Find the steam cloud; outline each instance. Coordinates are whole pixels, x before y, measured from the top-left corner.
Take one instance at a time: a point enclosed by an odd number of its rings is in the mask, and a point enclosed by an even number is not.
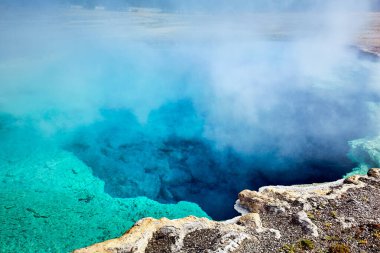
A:
[[[140,125],[148,124],[151,113],[171,102],[189,100],[197,116],[203,120],[203,129],[199,137],[209,141],[218,152],[229,149],[250,162],[245,171],[253,164],[268,177],[273,173],[296,171],[306,176],[327,173],[318,162],[344,159],[348,147],[346,141],[379,133],[378,110],[380,90],[380,68],[378,63],[359,59],[357,52],[348,48],[354,43],[358,31],[367,24],[366,16],[359,13],[368,9],[373,1],[301,1],[286,1],[280,6],[273,1],[239,2],[233,5],[226,1],[219,9],[216,2],[201,5],[195,1],[164,4],[171,12],[137,9],[133,12],[119,11],[114,9],[127,6],[118,1],[86,2],[58,2],[57,7],[40,11],[24,8],[8,2],[2,5],[0,22],[0,108],[2,112],[26,120],[49,135],[64,131],[69,132],[102,119],[102,110],[130,110],[137,118]],[[113,11],[70,8],[66,6],[77,3],[92,7],[103,5]],[[146,6],[161,6],[162,2],[149,1]],[[287,174],[284,180],[300,176]],[[48,6],[41,0],[39,5]],[[128,6],[137,5],[130,1]]]

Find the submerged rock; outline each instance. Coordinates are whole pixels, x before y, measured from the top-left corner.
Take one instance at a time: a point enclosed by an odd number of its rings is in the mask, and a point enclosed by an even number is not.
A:
[[[347,174],[346,177],[349,177],[353,175],[359,174],[363,174],[363,175],[367,174],[368,170],[373,167],[380,167],[380,136],[373,138],[366,138],[354,140],[349,142],[350,148],[349,156],[351,160],[358,164],[356,168],[354,168],[352,172]]]
[[[203,218],[189,217],[175,220],[146,218],[139,221],[121,237],[74,251],[76,253],[105,252],[109,253],[124,252],[132,253],[147,252],[230,252],[238,253],[259,252],[380,252],[380,169],[370,169],[367,175],[351,177],[347,179],[329,183],[298,186],[272,186],[260,188],[258,192],[245,190],[240,193],[236,205],[236,209],[244,213],[240,216],[224,222],[211,221]]]
[[[53,143],[45,141],[39,136],[26,129],[17,130],[4,125],[0,130],[0,222],[1,226],[0,235],[0,252],[69,252],[77,248],[100,241],[119,236],[128,229],[138,220],[148,215],[157,218],[163,217],[178,218],[193,215],[201,217],[208,217],[196,204],[181,201],[177,204],[161,204],[144,197],[124,199],[120,198],[114,198],[104,192],[104,183],[93,175],[91,169],[71,153],[63,150]]]

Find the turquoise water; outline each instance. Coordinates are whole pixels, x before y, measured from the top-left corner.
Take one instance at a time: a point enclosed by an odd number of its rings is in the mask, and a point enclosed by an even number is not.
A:
[[[245,188],[256,189],[262,185],[308,183],[335,180],[355,168],[364,169],[378,164],[377,139],[369,140],[378,135],[379,81],[379,63],[361,59],[333,34],[296,33],[293,38],[280,39],[253,33],[250,23],[223,20],[214,15],[165,13],[154,10],[136,10],[131,12],[73,9],[35,12],[1,10],[0,28],[0,219],[2,226],[0,233],[0,250],[4,252],[65,252],[97,242],[119,236],[132,226],[134,222],[144,217],[161,217],[176,218],[192,215],[226,220],[238,214],[232,209],[238,193]]]
[[[1,240],[0,252],[67,252],[94,243],[119,236],[132,226],[134,222],[144,217],[163,217],[178,218],[192,214],[201,217],[209,217],[195,204],[185,202],[163,205],[144,197],[126,199],[122,198],[115,198],[104,192],[104,183],[94,175],[91,169],[87,166],[72,153],[64,150],[52,142],[36,133],[28,127],[18,125],[17,120],[12,120],[2,115],[0,131],[1,141],[0,146],[1,154],[0,161],[1,189],[0,194],[1,206],[0,210],[1,224],[0,236]]]

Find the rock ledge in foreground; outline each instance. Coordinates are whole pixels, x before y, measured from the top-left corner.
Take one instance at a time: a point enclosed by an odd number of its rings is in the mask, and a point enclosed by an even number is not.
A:
[[[325,184],[301,186],[273,186],[261,188],[258,192],[247,190],[241,192],[235,207],[242,215],[228,221],[222,222],[211,221],[204,218],[189,217],[175,220],[145,218],[136,223],[132,228],[119,238],[100,243],[75,251],[75,253],[99,252],[120,253],[133,253],[144,252],[148,253],[171,252],[191,253],[202,252],[232,252],[236,253],[259,252],[284,252],[288,253],[301,252],[328,252],[332,253],[365,252],[380,252],[380,169],[371,169],[366,176],[353,176],[347,179]]]

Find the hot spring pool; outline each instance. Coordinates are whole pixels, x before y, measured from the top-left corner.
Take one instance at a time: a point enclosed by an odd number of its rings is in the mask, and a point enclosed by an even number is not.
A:
[[[64,12],[40,14],[20,13],[25,19],[3,14],[0,25],[0,155],[0,196],[3,206],[0,213],[4,226],[0,236],[3,250],[19,250],[28,247],[46,252],[63,252],[120,235],[136,221],[146,216],[175,218],[193,215],[220,220],[231,218],[239,214],[232,209],[238,193],[244,189],[256,189],[265,185],[314,183],[335,180],[352,170],[358,163],[348,157],[349,141],[377,135],[379,99],[379,62],[361,58],[330,31],[318,36],[303,33],[281,39],[253,32],[240,23],[218,24],[218,17],[207,17],[208,26],[203,28],[201,20],[189,23],[190,16],[143,10],[135,12],[111,12],[103,10],[70,9]]]

